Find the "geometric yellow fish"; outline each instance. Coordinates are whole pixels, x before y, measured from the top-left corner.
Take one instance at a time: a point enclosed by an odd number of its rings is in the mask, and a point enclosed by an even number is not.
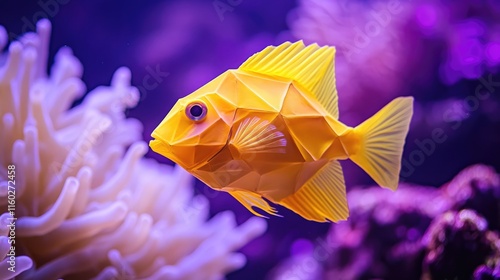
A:
[[[287,42],[276,47],[270,46],[252,56],[237,69],[227,71],[189,95],[179,100],[152,134],[151,148],[184,168],[213,189],[228,192],[251,212],[261,217],[252,207],[258,208],[270,214],[276,215],[276,211],[266,200],[285,206],[308,220],[321,222],[346,220],[348,216],[346,193],[342,169],[339,160],[350,159],[363,169],[382,187],[395,190],[398,184],[402,152],[413,110],[413,97],[396,98],[373,116],[355,128],[347,126],[339,121],[338,100],[334,74],[334,61],[335,47],[313,45],[306,46],[300,41],[295,43]]]

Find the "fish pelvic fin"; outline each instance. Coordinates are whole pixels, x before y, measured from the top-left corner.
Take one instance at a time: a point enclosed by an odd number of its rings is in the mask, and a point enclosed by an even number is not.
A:
[[[399,183],[399,175],[401,167],[401,161],[405,139],[407,135],[411,118],[413,113],[413,97],[399,97],[392,101],[373,116],[341,137],[342,144],[346,148],[349,158],[353,161],[372,177],[375,182],[382,187],[396,190]]]
[[[267,203],[261,196],[253,192],[245,191],[233,190],[235,191],[228,191],[229,195],[230,194],[247,209],[253,214],[260,217],[267,218],[266,216],[260,214],[252,208],[255,207],[260,209],[271,215],[277,216],[281,217],[274,208]]]
[[[326,222],[331,221],[336,222],[345,220],[349,217],[349,212],[347,204],[346,191],[341,164],[337,161],[331,161],[302,186],[298,191],[278,202],[280,204],[288,208],[308,220],[319,222]]]
[[[330,46],[319,47],[317,44],[312,44],[306,47],[302,41],[299,41],[294,43],[286,42],[278,46],[269,46],[260,52],[256,53],[244,62],[239,68],[241,70],[290,79],[294,81],[303,88],[309,94],[317,99],[323,106],[334,118],[338,119],[339,114],[338,107],[338,96],[335,82],[334,65],[335,48]]]

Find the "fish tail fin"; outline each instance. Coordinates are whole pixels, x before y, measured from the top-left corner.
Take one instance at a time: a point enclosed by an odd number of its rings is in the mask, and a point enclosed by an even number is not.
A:
[[[370,118],[352,130],[342,137],[343,144],[346,148],[349,158],[369,174],[376,183],[382,187],[396,190],[399,182],[399,174],[401,167],[401,161],[404,143],[409,129],[409,125],[413,112],[413,97],[400,97],[392,101]]]

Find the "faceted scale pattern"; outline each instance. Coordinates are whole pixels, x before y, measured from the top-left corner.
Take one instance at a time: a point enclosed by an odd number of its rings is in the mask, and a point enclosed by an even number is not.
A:
[[[294,193],[331,160],[336,156],[344,158],[347,156],[338,138],[339,133],[332,128],[344,129],[340,123],[329,115],[319,103],[291,80],[235,70],[231,70],[217,78],[218,84],[214,94],[206,94],[199,99],[206,98],[209,103],[212,98],[224,99],[228,103],[226,108],[217,105],[218,115],[223,115],[219,111],[229,112],[233,109],[233,118],[231,122],[225,120],[230,128],[225,144],[217,153],[203,145],[196,147],[195,143],[191,143],[195,161],[204,157],[196,154],[202,150],[213,155],[210,159],[190,170],[197,178],[214,188],[226,191],[248,190],[264,196],[272,201],[277,202]],[[268,130],[275,129],[283,139],[284,146],[281,152],[272,149],[246,153],[231,145],[239,128],[247,123],[250,118],[257,118],[261,121],[267,123]],[[225,127],[220,130],[208,130],[213,134],[225,134]],[[197,143],[215,143],[205,138]],[[210,137],[202,134],[198,137]],[[333,145],[337,149],[330,149]]]

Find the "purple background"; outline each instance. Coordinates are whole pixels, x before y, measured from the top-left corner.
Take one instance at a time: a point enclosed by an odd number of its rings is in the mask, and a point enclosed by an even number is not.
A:
[[[134,1],[103,0],[58,2],[54,1],[3,1],[0,5],[0,22],[13,36],[32,29],[32,25],[44,9],[40,3],[57,3],[57,9],[52,5],[47,17],[52,21],[53,29],[50,53],[52,58],[58,48],[66,45],[71,47],[84,66],[83,80],[90,90],[100,85],[109,84],[112,74],[120,65],[132,69],[133,83],[140,87],[152,68],[170,74],[159,82],[153,90],[142,90],[141,103],[127,114],[142,121],[144,125],[144,140],[148,142],[150,133],[163,118],[178,98],[183,97],[229,68],[237,68],[247,57],[268,45],[290,40],[305,39],[306,43],[334,44],[339,48],[338,71],[340,119],[349,125],[355,125],[370,116],[396,96],[411,95],[416,97],[415,113],[403,158],[414,166],[413,170],[403,168],[402,180],[420,185],[439,186],[448,181],[463,168],[476,163],[484,163],[500,170],[500,85],[496,85],[487,99],[480,101],[474,111],[466,105],[481,84],[480,77],[500,82],[498,67],[500,61],[500,7],[492,1],[481,1],[481,5],[470,1],[414,1],[405,19],[386,28],[392,36],[378,35],[373,37],[369,46],[362,49],[359,60],[352,62],[342,57],[350,41],[356,38],[356,28],[366,25],[357,9],[370,10],[365,4],[344,6],[345,12],[331,5],[338,15],[331,25],[318,24],[323,29],[309,28],[300,18],[325,18],[322,12],[312,15],[303,11],[312,1],[243,1],[223,14],[222,22],[211,1]],[[284,218],[270,218],[268,232],[242,249],[249,259],[246,267],[229,275],[228,279],[262,279],[282,260],[301,250],[301,243],[293,241],[300,239],[314,240],[325,235],[331,225],[309,222],[281,207],[277,207]],[[225,210],[235,210],[240,223],[252,215],[227,194],[215,192],[198,182],[196,189],[210,199],[212,214]],[[342,162],[345,171],[348,190],[374,183],[362,170],[350,162]],[[442,129],[447,137],[445,143],[435,144],[435,150],[418,163],[418,153],[423,151],[417,142],[422,143],[431,138],[433,129]],[[442,116],[448,110],[452,110],[453,121]],[[151,152],[147,155],[168,163],[165,159]],[[390,75],[384,68],[387,61],[392,63]],[[352,1],[356,3],[367,3],[371,1]],[[484,93],[484,87],[478,91]]]

